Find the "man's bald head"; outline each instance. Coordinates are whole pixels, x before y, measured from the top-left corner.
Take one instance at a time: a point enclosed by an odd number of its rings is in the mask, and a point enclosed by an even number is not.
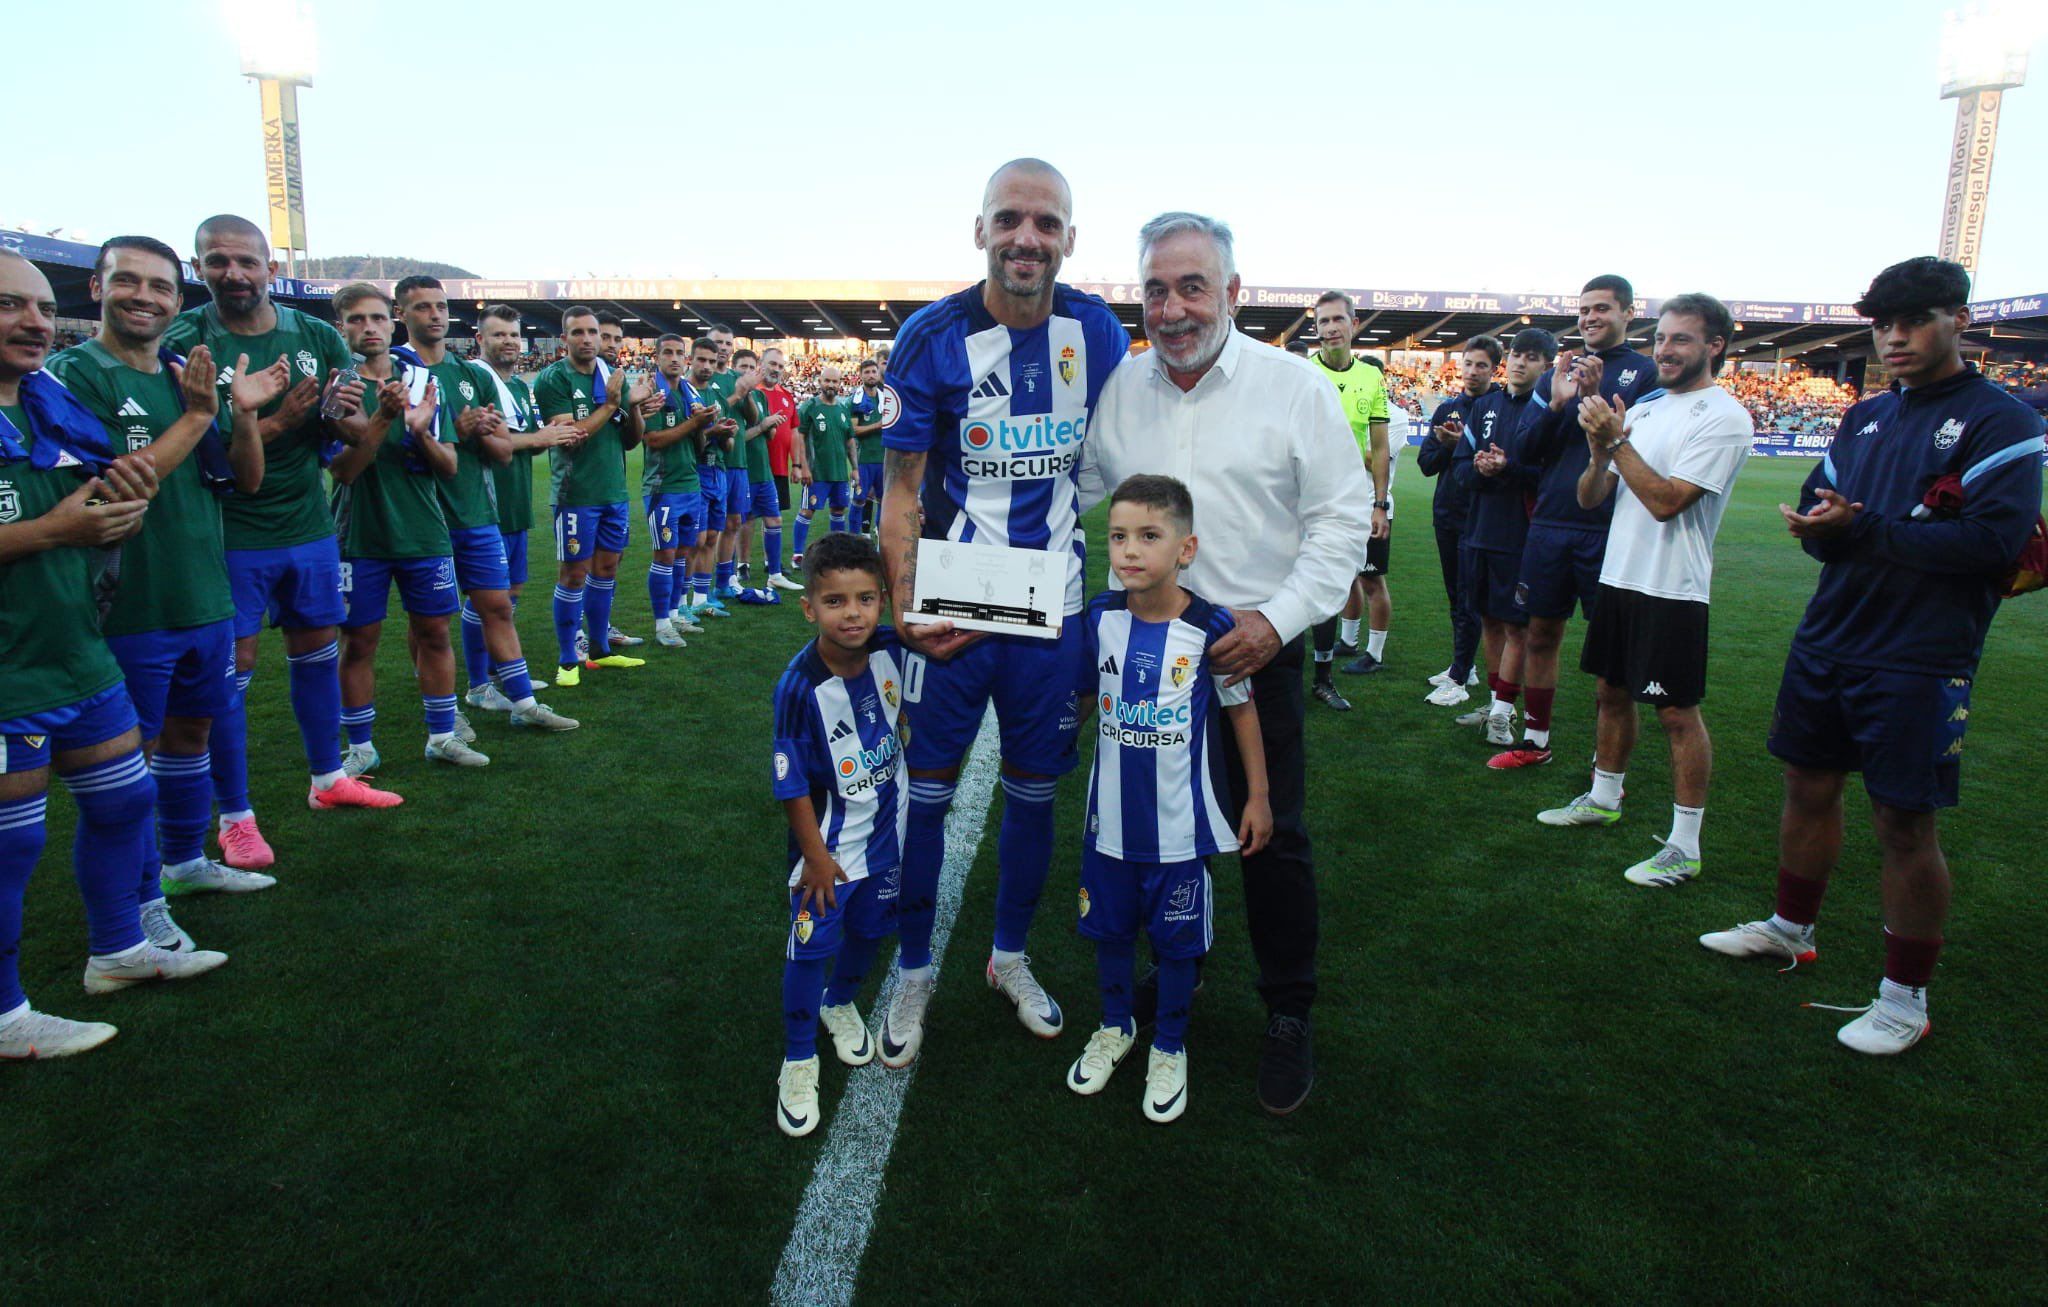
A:
[[[1002,183],[1012,177],[1025,177],[1053,183],[1064,200],[1065,216],[1071,219],[1071,190],[1067,181],[1057,168],[1042,159],[1026,157],[1011,160],[998,167],[990,176],[985,186],[983,204],[983,213],[990,211]]]
[[[195,251],[202,252],[214,241],[224,236],[256,242],[267,256],[270,251],[269,239],[264,230],[251,220],[233,214],[218,214],[203,221],[196,230],[194,240]]]

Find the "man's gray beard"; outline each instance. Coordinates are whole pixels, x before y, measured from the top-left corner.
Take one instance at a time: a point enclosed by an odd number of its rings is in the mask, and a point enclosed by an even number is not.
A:
[[[1197,357],[1186,363],[1175,361],[1173,351],[1167,350],[1164,355],[1176,371],[1187,372],[1201,372],[1215,361],[1227,340],[1232,321],[1227,315],[1219,318],[1208,330],[1213,333],[1214,340],[1203,340],[1202,348]],[[1202,333],[1193,333],[1199,337]]]

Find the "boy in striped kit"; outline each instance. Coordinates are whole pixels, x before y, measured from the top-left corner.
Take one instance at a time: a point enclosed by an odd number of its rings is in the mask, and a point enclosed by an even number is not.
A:
[[[1093,702],[1098,738],[1090,785],[1079,902],[1079,933],[1095,940],[1104,1019],[1066,1075],[1068,1087],[1082,1095],[1098,1094],[1136,1041],[1132,1009],[1136,938],[1142,923],[1159,962],[1159,1003],[1142,1106],[1147,1119],[1166,1124],[1183,1114],[1187,1099],[1186,1029],[1200,961],[1212,942],[1212,893],[1206,858],[1225,852],[1256,853],[1272,835],[1262,739],[1248,684],[1222,684],[1210,671],[1208,648],[1235,626],[1231,614],[1180,587],[1177,575],[1197,554],[1191,497],[1185,485],[1172,477],[1139,474],[1124,481],[1112,495],[1108,531],[1108,559],[1121,589],[1098,594],[1083,618],[1080,694]],[[1243,756],[1248,791],[1235,831],[1218,796],[1227,794],[1223,751],[1214,744],[1219,704]]]
[[[803,610],[819,632],[794,658],[776,686],[774,708],[773,790],[789,822],[789,932],[783,987],[786,1047],[778,1088],[777,1126],[788,1136],[808,1135],[819,1123],[817,1029],[822,1021],[843,1064],[861,1066],[874,1059],[874,1046],[854,1001],[884,939],[894,933],[908,806],[900,768],[909,725],[901,710],[905,695],[903,649],[893,629],[879,624],[885,580],[881,554],[867,538],[836,532],[817,542],[808,558]]]

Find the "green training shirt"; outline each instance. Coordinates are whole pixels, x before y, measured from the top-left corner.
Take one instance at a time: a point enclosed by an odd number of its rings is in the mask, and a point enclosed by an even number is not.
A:
[[[450,529],[465,529],[498,524],[499,516],[493,467],[475,444],[458,437],[456,424],[460,414],[468,409],[497,405],[496,381],[484,365],[459,358],[450,353],[439,363],[427,369],[437,380],[439,439],[456,447],[457,474],[438,485]]]
[[[856,437],[858,448],[858,462],[862,464],[881,464],[884,459],[884,453],[880,420],[880,392],[879,387],[872,395],[862,390],[857,397],[861,402],[869,404],[872,411],[866,416],[854,415],[855,424],[872,423],[874,428],[866,434]]]
[[[392,421],[374,458],[351,483],[335,482],[331,506],[343,558],[403,559],[452,556],[451,540],[436,475],[407,468],[402,447],[406,434],[403,416]]]
[[[549,450],[552,504],[557,508],[598,506],[627,502],[623,425],[616,415],[575,449],[557,448]],[[542,422],[566,413],[581,422],[599,407],[592,395],[596,374],[578,372],[566,357],[549,365],[535,378],[534,397]],[[627,384],[622,370],[612,370],[610,384],[619,386]]]
[[[701,483],[697,469],[695,439],[686,437],[659,450],[643,444],[643,496],[649,499],[658,494],[701,493]],[[647,434],[670,431],[687,421],[688,417],[679,404],[672,403],[646,422]]]
[[[853,414],[845,404],[825,401],[815,396],[803,402],[798,411],[797,421],[807,445],[811,474],[815,481],[835,482],[849,480],[847,442],[852,436]]]
[[[490,468],[498,507],[498,522],[501,532],[509,534],[530,530],[532,525],[533,467],[536,451],[514,452],[509,462]],[[539,430],[542,424],[530,389],[522,377],[512,376],[504,382],[512,397],[512,407],[505,415],[509,427],[516,433],[528,433]]]

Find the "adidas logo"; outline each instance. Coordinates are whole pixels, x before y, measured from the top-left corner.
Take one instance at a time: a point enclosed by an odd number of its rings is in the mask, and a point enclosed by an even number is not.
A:
[[[126,417],[149,417],[148,411],[131,395],[118,410],[117,416]]]
[[[1666,697],[1668,692],[1662,687],[1661,682],[1653,680],[1645,687],[1643,692],[1645,696]]]
[[[829,736],[829,742],[836,742],[853,734],[853,729],[850,723],[843,720],[836,724]]]
[[[1007,398],[1011,392],[996,373],[991,371],[972,392],[972,396],[978,398]]]
[[[1099,666],[1099,671],[1104,674],[1111,675],[1119,675],[1119,668],[1115,656],[1111,653]]]

